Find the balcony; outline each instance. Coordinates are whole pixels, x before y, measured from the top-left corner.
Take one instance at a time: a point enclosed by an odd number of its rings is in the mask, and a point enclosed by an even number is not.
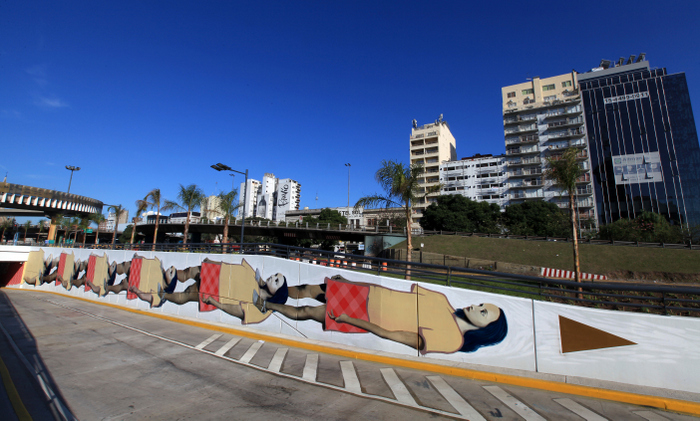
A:
[[[575,118],[571,118],[564,120],[555,121],[547,124],[547,128],[549,129],[583,124],[583,119],[582,117],[579,117]]]
[[[541,179],[537,178],[538,179],[526,180],[525,180],[520,183],[509,183],[508,187],[512,189],[523,188],[529,188],[542,187],[543,183]]]
[[[504,125],[530,121],[536,121],[538,116],[534,115],[527,115],[521,116],[523,115],[519,116],[511,116],[504,118]]]
[[[511,199],[525,199],[540,200],[544,199],[544,195],[541,193],[533,193],[519,192],[515,192],[510,194]]]
[[[577,129],[572,129],[548,134],[549,139],[559,139],[576,136],[580,136],[585,134],[584,130],[580,128],[575,128]]]
[[[537,158],[523,158],[515,160],[509,161],[507,163],[508,166],[512,166],[533,165],[541,165],[542,162],[540,158],[536,157]]]
[[[533,169],[527,169],[512,171],[508,172],[508,177],[522,177],[535,175],[539,175],[543,174],[541,168],[535,168]]]
[[[576,195],[591,195],[592,193],[592,189],[591,185],[586,185],[588,186],[578,186],[576,190]]]
[[[536,134],[530,134],[512,138],[506,138],[505,143],[506,145],[519,144],[527,144],[538,143],[539,141],[539,136]]]
[[[528,154],[539,153],[540,151],[539,147],[523,148],[517,147],[519,148],[515,148],[507,149],[506,151],[506,155],[510,156],[514,156]]]
[[[510,134],[519,133],[523,133],[537,131],[537,125],[535,124],[531,124],[529,125],[519,126],[510,128],[503,130],[506,135]]]

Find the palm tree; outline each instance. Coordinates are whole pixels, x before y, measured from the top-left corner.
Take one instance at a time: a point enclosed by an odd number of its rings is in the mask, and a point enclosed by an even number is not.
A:
[[[91,222],[88,215],[88,217],[81,217],[79,220],[78,228],[82,231],[83,235],[83,239],[82,244],[83,248],[85,246],[86,238],[86,231],[89,226]],[[76,232],[76,236],[77,238],[77,234]]]
[[[216,206],[220,212],[224,214],[224,226],[222,242],[225,244],[229,242],[228,235],[228,227],[230,219],[232,218],[235,211],[243,205],[241,204],[235,204],[238,192],[235,189],[227,193],[222,191],[218,196],[218,202]],[[226,253],[226,246],[223,246],[223,252]]]
[[[157,235],[159,224],[160,214],[161,210],[168,210],[169,208],[167,204],[161,205],[162,198],[160,189],[156,189],[151,190],[142,200],[137,200],[136,203],[137,207],[144,210],[149,208],[156,209],[156,220],[154,229],[153,244],[153,250],[155,250]]]
[[[106,219],[103,214],[99,213],[94,213],[89,216],[89,218],[91,221],[96,223],[97,225],[95,240],[94,244],[98,244],[99,233],[100,228],[99,228],[101,223],[103,223]]]
[[[27,243],[26,242],[28,229],[31,227],[31,221],[26,221],[24,225],[24,228],[25,230],[23,242]]]
[[[577,225],[577,217],[575,209],[575,201],[576,181],[581,175],[583,171],[577,161],[578,149],[572,147],[565,150],[561,156],[555,156],[546,159],[548,166],[545,172],[545,177],[551,180],[564,191],[569,195],[570,215],[573,231],[573,247],[575,270],[575,278],[576,282],[580,282],[580,270]]]
[[[115,214],[115,221],[112,239],[112,244],[114,244],[115,243],[117,230],[120,216],[124,210],[123,206],[120,204],[116,205],[112,205],[108,208],[108,212],[112,210]]]
[[[400,162],[383,160],[381,168],[375,173],[375,178],[385,193],[384,195],[376,194],[360,198],[356,203],[354,207],[366,207],[370,208],[379,207],[388,208],[393,206],[404,208],[407,231],[407,261],[411,263],[412,239],[411,234],[413,206],[416,200],[423,198],[434,191],[440,190],[438,185],[426,190],[420,185],[423,180],[424,168],[421,164],[413,164],[406,166]],[[410,269],[405,277],[410,280]]]
[[[2,235],[0,235],[0,241],[1,243],[4,239],[5,233],[7,229],[13,227],[13,223],[11,219],[5,218],[0,223],[0,228],[2,231]]]
[[[201,188],[194,184],[192,184],[186,187],[180,184],[180,189],[177,197],[180,202],[166,201],[166,207],[174,209],[178,209],[185,210],[187,213],[185,224],[184,233],[183,244],[187,244],[191,214],[194,209],[200,206],[201,203],[205,196]]]

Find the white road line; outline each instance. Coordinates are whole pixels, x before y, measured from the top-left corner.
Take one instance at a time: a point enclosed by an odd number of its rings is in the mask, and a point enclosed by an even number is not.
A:
[[[355,393],[362,393],[361,385],[353,364],[352,361],[341,361],[340,365],[344,381],[345,388],[350,392]]]
[[[527,421],[546,421],[545,419],[521,402],[497,386],[484,386],[482,387],[495,397],[501,401],[515,412]]]
[[[198,345],[194,347],[194,349],[201,350],[222,336],[222,334],[214,334],[204,341],[202,342]]]
[[[317,371],[319,356],[318,354],[308,354],[306,358],[305,366],[304,366],[302,378],[308,381],[316,382]]]
[[[269,371],[277,373],[280,372],[282,365],[288,350],[288,348],[278,348],[275,354],[268,367]]]
[[[633,413],[649,421],[669,421],[669,419],[659,415],[654,412],[650,411],[633,411]]]
[[[249,363],[264,343],[264,341],[260,340],[251,345],[249,348],[241,358],[240,361],[244,363]]]
[[[218,350],[214,354],[218,356],[223,356],[239,342],[241,338],[238,338],[234,337]]]
[[[392,391],[397,401],[404,404],[414,406],[418,406],[413,397],[410,393],[407,388],[404,384],[399,378],[395,371],[391,368],[382,368],[380,371],[385,381]]]
[[[564,407],[578,415],[587,421],[608,421],[607,419],[592,411],[569,398],[558,398],[553,400]]]
[[[442,378],[438,376],[426,376],[426,377],[446,400],[462,415],[466,417],[471,421],[486,421],[485,418],[468,403]]]

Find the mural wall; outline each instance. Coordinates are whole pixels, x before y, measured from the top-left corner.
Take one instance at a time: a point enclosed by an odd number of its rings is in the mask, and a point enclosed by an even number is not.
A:
[[[264,331],[361,347],[367,349],[449,361],[576,376],[640,385],[699,392],[700,356],[694,351],[700,347],[700,320],[587,309],[461,289],[394,279],[365,273],[264,256],[254,256],[33,248],[24,267],[22,287],[51,290],[125,306],[235,325],[243,325]]]

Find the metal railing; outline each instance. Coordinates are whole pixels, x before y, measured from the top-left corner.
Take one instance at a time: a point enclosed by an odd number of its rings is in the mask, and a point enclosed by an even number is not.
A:
[[[498,272],[485,269],[465,268],[389,259],[275,244],[262,243],[198,244],[155,244],[155,250],[161,252],[228,253],[271,256],[334,268],[343,269],[422,282],[522,297],[531,299],[604,309],[684,316],[700,316],[700,288],[687,286],[655,285],[620,282],[577,282]],[[153,244],[126,245],[116,244],[85,247],[103,249],[152,251]]]

